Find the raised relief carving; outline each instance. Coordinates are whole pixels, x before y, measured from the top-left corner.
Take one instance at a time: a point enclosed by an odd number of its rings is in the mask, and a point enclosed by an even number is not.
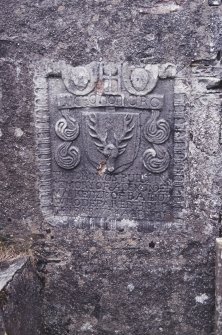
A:
[[[75,119],[67,115],[65,119],[65,117],[63,117],[56,122],[55,129],[56,134],[63,140],[66,141],[72,141],[76,139],[78,137],[79,133],[79,125]]]
[[[164,79],[169,78],[173,79],[176,75],[177,70],[175,65],[170,63],[165,63],[167,64],[161,64],[159,67],[159,78]]]
[[[164,146],[158,146],[154,144],[153,147],[146,150],[143,155],[143,163],[146,169],[151,172],[154,173],[161,173],[165,171],[168,167],[169,166],[170,158],[169,154],[167,150]]]
[[[175,67],[171,64],[145,65],[120,64],[96,62],[74,68],[62,62],[58,63],[50,63],[44,78],[38,78],[36,116],[39,167],[41,171],[41,205],[47,214],[56,218],[58,223],[65,222],[82,227],[104,227],[114,229],[122,219],[133,220],[140,229],[150,229],[154,225],[171,222],[174,217],[180,217],[183,206],[183,172],[185,152],[184,137],[186,123],[181,121],[184,117],[184,101],[178,95],[174,105],[173,96]],[[173,129],[174,139],[171,133]]]
[[[89,65],[76,67],[68,66],[62,70],[62,75],[64,83],[68,91],[73,94],[82,96],[83,95],[89,94],[95,87],[96,83],[98,79],[98,63],[93,62]]]
[[[66,141],[66,143],[60,144],[56,150],[55,155],[55,159],[58,165],[63,168],[66,169],[72,169],[76,167],[79,163],[80,161],[80,153],[79,149],[75,146],[74,147],[73,142],[79,135],[79,125],[77,121],[72,117],[71,117],[67,114],[68,115],[64,116],[57,121],[55,127],[55,131],[58,137],[64,141]]]
[[[158,65],[146,65],[144,68],[142,67],[129,66],[127,63],[125,63],[122,70],[123,72],[123,80],[125,87],[129,93],[139,95],[145,95],[150,92],[154,89],[157,83],[158,79]]]
[[[140,115],[137,113],[132,113],[116,112],[116,109],[112,107],[107,107],[103,112],[91,113],[83,113],[83,133],[85,150],[89,161],[96,169],[102,162],[106,161],[106,172],[117,174],[127,169],[132,164],[136,157],[139,149],[140,133],[140,128],[139,123]]]
[[[157,144],[161,144],[165,142],[166,142],[169,137],[170,133],[170,129],[169,125],[167,121],[163,119],[158,119],[160,112],[157,110],[153,110],[151,114],[151,116],[145,125],[144,130],[144,135],[148,142]]]
[[[115,169],[115,162],[117,157],[124,153],[128,144],[128,142],[133,136],[133,130],[135,126],[133,122],[133,116],[126,114],[123,119],[123,127],[121,135],[117,135],[112,128],[106,130],[104,135],[99,134],[97,128],[97,120],[95,114],[90,114],[88,120],[89,133],[92,138],[96,146],[98,151],[102,153],[105,156],[107,169],[109,172],[113,172]]]
[[[165,171],[168,167],[170,162],[170,156],[167,150],[164,146],[159,146],[165,143],[168,139],[170,135],[170,127],[167,121],[162,118],[158,119],[160,112],[157,110],[152,110],[151,116],[147,122],[144,127],[144,135],[146,139],[149,143],[153,144],[153,148],[150,148],[145,151],[143,155],[143,164],[147,170],[153,173],[161,173]]]
[[[133,86],[136,90],[140,92],[140,91],[144,91],[148,83],[149,79],[149,75],[147,71],[141,68],[136,68],[136,69],[132,71],[131,76],[131,82]]]
[[[56,151],[55,155],[55,159],[58,165],[63,168],[69,170],[74,168],[79,164],[80,160],[80,153],[78,148],[73,145],[72,146],[72,142],[66,142],[64,143],[59,145]]]
[[[99,92],[108,94],[117,95],[121,90],[121,66],[113,63],[109,63],[107,64],[101,63],[100,66],[100,77],[99,75],[100,80],[99,82],[100,84],[98,88]]]

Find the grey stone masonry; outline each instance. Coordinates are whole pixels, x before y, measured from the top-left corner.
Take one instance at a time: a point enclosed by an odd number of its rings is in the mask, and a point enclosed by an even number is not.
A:
[[[216,311],[215,330],[215,335],[221,335],[222,333],[222,238],[217,238],[216,241]]]

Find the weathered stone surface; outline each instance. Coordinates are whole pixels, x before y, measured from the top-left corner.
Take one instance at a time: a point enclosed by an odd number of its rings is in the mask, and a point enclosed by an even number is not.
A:
[[[5,328],[3,319],[1,310],[0,313],[0,335],[5,335]]]
[[[222,299],[222,279],[221,281],[222,273],[222,263],[221,265],[222,257],[222,239],[220,238],[219,237],[216,241],[216,317],[215,334],[217,335],[221,334],[222,330],[222,303],[221,305]]]
[[[0,326],[0,331],[3,331],[3,335],[29,335],[31,334],[38,335],[42,334],[41,326],[42,326],[41,316],[42,296],[42,283],[30,262],[27,258],[20,258],[12,262],[8,262],[8,266],[1,267],[0,280],[1,285],[0,298],[1,315],[0,320],[3,323],[2,330]]]
[[[221,6],[209,6],[208,1],[159,1],[95,0],[80,1],[48,0],[32,2],[25,0],[2,0],[0,15],[0,76],[1,81],[0,126],[0,161],[1,187],[0,198],[2,238],[29,245],[32,240],[38,267],[45,279],[43,310],[44,330],[41,334],[53,335],[84,334],[159,335],[163,334],[198,335],[214,334],[214,269],[215,261],[214,242],[221,226],[221,123],[221,63]],[[72,221],[75,214],[69,212],[70,221],[63,226],[63,220],[56,219],[56,212],[49,215],[42,210],[43,191],[37,154],[36,121],[36,106],[41,102],[46,114],[50,116],[50,142],[53,146],[52,155],[65,140],[59,136],[59,123],[55,134],[55,126],[61,117],[54,94],[81,94],[90,81],[85,68],[93,63],[126,64],[140,68],[158,65],[160,69],[158,83],[150,94],[168,92],[178,95],[179,99],[169,98],[169,107],[164,116],[171,128],[170,148],[172,157],[175,153],[174,132],[175,114],[183,113],[183,120],[179,116],[177,121],[184,130],[186,141],[186,157],[183,174],[184,203],[181,210],[180,220],[160,220],[152,230],[136,229],[126,220],[114,229],[96,224],[81,226],[81,220]],[[147,77],[139,71],[132,73],[133,94],[145,88]],[[37,85],[36,74],[43,75],[45,66],[48,70],[47,80]],[[46,93],[46,100],[34,100],[42,88]],[[172,166],[169,178],[175,185],[175,171]],[[61,168],[53,157],[54,172]],[[86,162],[87,169],[96,169],[96,165]],[[65,68],[64,83],[62,83],[61,68]],[[148,214],[144,220],[146,226],[152,217]],[[37,329],[34,323],[29,335]],[[77,147],[82,148],[83,144],[79,142]],[[76,208],[71,201],[71,210]],[[75,167],[81,169],[81,162]],[[127,219],[132,216],[128,210]],[[90,217],[89,209],[86,216]]]
[[[2,291],[8,284],[13,278],[17,271],[21,269],[24,265],[26,263],[26,259],[21,258],[11,264],[3,266],[1,264],[1,268],[0,285],[0,290]]]
[[[52,225],[67,224],[79,227],[99,227],[109,229],[121,229],[125,225],[138,230],[151,231],[161,224],[182,224],[177,221],[182,219],[184,204],[184,170],[187,144],[185,119],[185,96],[181,93],[174,93],[173,80],[169,80],[176,70],[173,64],[141,66],[131,66],[127,63],[122,64],[94,62],[88,65],[74,68],[62,63],[56,65],[52,64],[39,65],[35,79],[36,103],[35,107],[36,113],[37,154],[40,172],[40,194],[42,210]]]

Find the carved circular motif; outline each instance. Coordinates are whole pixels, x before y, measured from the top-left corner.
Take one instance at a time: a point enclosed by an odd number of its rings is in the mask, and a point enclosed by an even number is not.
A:
[[[151,107],[156,108],[157,108],[161,105],[161,101],[157,98],[155,97],[150,100]]]
[[[90,76],[87,70],[83,67],[78,67],[74,69],[73,69],[72,73],[71,82],[72,80],[75,86],[78,90],[84,90],[88,84],[90,80]]]
[[[151,143],[157,144],[161,144],[165,142],[166,142],[170,135],[170,128],[169,124],[166,120],[162,118],[158,119],[159,113],[159,111],[152,111],[152,112],[151,116],[147,122],[144,127],[144,135],[147,141]]]
[[[165,171],[168,167],[170,162],[170,156],[168,152],[165,148],[157,147],[155,149],[153,148],[148,149],[144,152],[143,157],[143,162],[144,166],[149,172],[156,173],[161,173]]]
[[[64,83],[66,88],[70,93],[81,96],[89,94],[95,87],[95,85],[98,79],[99,71],[99,64],[96,62],[92,62],[91,64],[84,66],[73,67],[69,65],[63,67],[61,72]]]
[[[72,142],[65,142],[58,147],[56,152],[55,155],[55,159],[58,165],[63,168],[68,170],[73,169],[79,164],[80,160],[80,152],[78,148],[72,145]]]
[[[68,116],[67,115],[67,119],[63,117],[56,122],[55,129],[56,133],[62,140],[67,141],[72,141],[76,139],[78,137],[79,133],[79,126],[76,120]]]
[[[133,70],[131,74],[131,82],[134,88],[138,91],[143,91],[146,87],[148,83],[149,79],[149,75],[147,70],[141,68],[137,68]]]

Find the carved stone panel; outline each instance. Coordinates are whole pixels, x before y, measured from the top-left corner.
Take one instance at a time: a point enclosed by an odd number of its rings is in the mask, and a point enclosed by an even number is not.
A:
[[[56,224],[62,223],[84,227],[103,227],[107,229],[119,228],[123,224],[143,230],[151,230],[160,225],[179,222],[183,208],[184,161],[185,157],[184,124],[184,95],[174,94],[174,78],[162,75],[164,65],[135,66],[127,64],[97,63],[91,64],[74,68],[63,64],[36,75],[36,114],[37,146],[40,175],[40,193],[42,209],[51,223]]]

